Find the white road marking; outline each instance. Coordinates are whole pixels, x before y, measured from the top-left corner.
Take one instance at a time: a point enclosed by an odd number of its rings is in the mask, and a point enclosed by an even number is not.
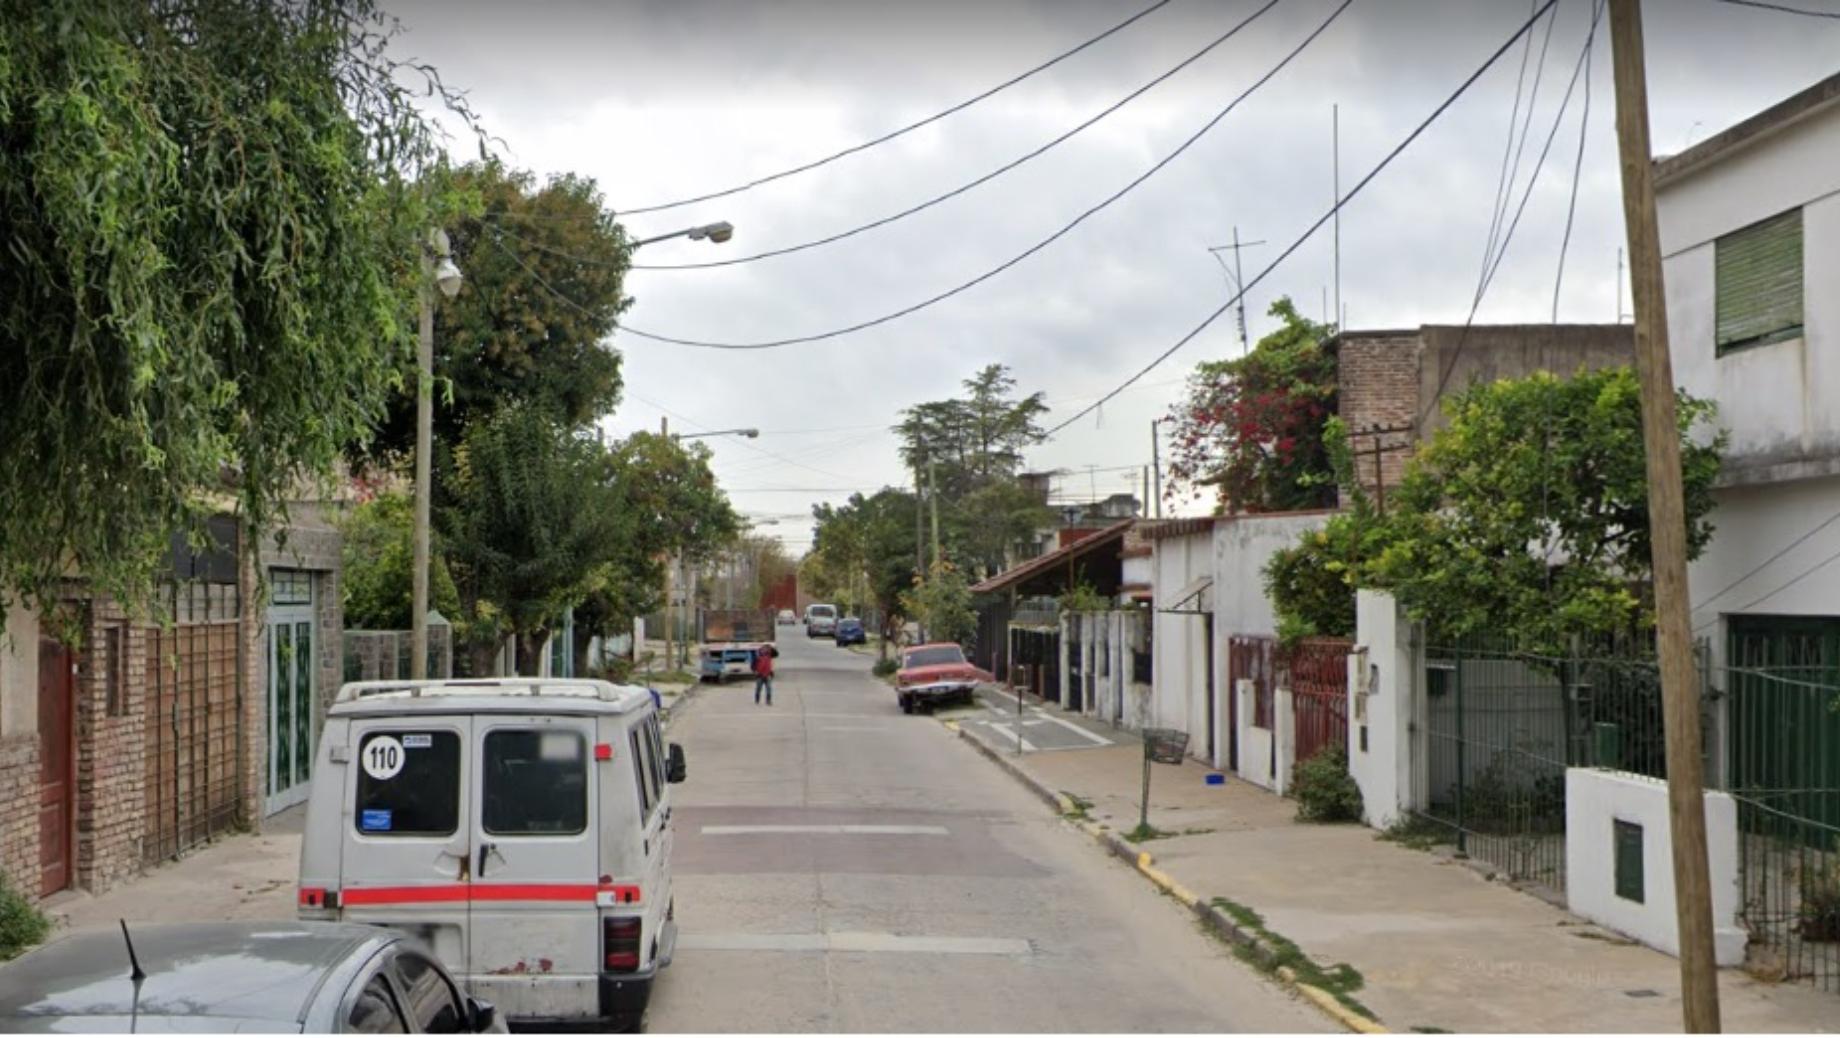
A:
[[[676,946],[682,950],[901,953],[977,955],[1029,955],[1033,950],[1028,940],[1008,938],[951,937],[848,932],[823,934],[710,934],[682,933]]]
[[[942,826],[918,825],[877,825],[801,824],[768,825],[703,825],[699,831],[705,835],[805,834],[834,835],[916,835],[940,836],[949,835],[949,829]]]
[[[1111,745],[1111,740],[1094,734],[1077,725],[1063,719],[1049,715],[1044,715],[1044,719],[1060,725],[1075,732],[1098,745]]]
[[[988,726],[994,731],[1001,733],[1007,740],[1018,743],[1025,752],[1037,748],[1025,738],[1019,738],[1016,729],[1009,725],[992,723]]]

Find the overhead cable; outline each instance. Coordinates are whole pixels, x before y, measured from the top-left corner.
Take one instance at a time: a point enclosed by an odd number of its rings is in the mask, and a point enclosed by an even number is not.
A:
[[[734,195],[788,177],[813,170],[843,158],[888,142],[964,110],[1036,75],[1108,38],[1167,5],[1171,0],[1158,0],[1121,22],[1072,48],[997,85],[953,106],[884,134],[816,160],[756,178],[728,188],[678,200],[621,210],[620,215],[629,216],[672,209]]]
[[[623,333],[652,341],[690,347],[733,350],[769,349],[836,338],[885,324],[925,309],[968,290],[1019,264],[1068,234],[1082,223],[1124,197],[1185,152],[1244,101],[1272,79],[1318,38],[1354,1],[1343,0],[1326,19],[1280,61],[1176,148],[1122,188],[1088,209],[1054,233],[1003,263],[963,283],[918,302],[881,316],[823,332],[772,340],[749,342],[725,342],[689,339],[653,333],[627,325],[621,329]],[[1269,0],[1267,8],[1279,1]]]
[[[1043,439],[1050,437],[1097,409],[1139,380],[1196,337],[1222,315],[1228,312],[1252,288],[1260,283],[1334,217],[1339,210],[1361,193],[1370,182],[1412,144],[1516,43],[1558,0],[1546,0],[1545,4],[1515,32],[1473,72],[1424,120],[1397,145],[1371,170],[1276,258],[1201,322],[1130,377],[1096,401],[1047,431]]]
[[[893,214],[844,231],[793,245],[738,257],[702,262],[667,264],[631,264],[630,270],[695,270],[732,266],[795,253],[831,244],[888,225],[962,195],[1038,157],[1098,123],[1215,50],[1276,5],[1272,0],[1179,63],[1089,118],[1042,145],[995,169],[946,192]]]

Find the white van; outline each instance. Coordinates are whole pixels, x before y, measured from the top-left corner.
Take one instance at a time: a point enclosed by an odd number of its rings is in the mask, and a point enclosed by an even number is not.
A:
[[[804,621],[808,638],[823,637],[834,637],[838,614],[836,606],[829,604],[812,604],[806,608]]]
[[[682,781],[686,772],[682,749],[662,739],[654,697],[648,689],[589,680],[506,678],[473,681],[363,682],[343,685],[327,717],[314,772],[299,870],[299,916],[390,926],[422,937],[475,997],[494,1004],[507,1020],[519,1023],[624,1028],[640,1023],[657,971],[670,963],[674,944],[669,783]]]

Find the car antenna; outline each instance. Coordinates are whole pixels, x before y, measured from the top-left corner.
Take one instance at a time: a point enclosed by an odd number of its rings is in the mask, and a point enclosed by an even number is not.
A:
[[[140,964],[124,918],[119,920],[131,965],[131,979],[138,983],[147,977]]]

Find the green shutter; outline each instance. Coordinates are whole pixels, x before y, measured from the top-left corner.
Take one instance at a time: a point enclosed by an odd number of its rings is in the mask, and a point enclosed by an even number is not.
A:
[[[1641,825],[1621,820],[1613,820],[1614,882],[1615,893],[1619,897],[1639,903],[1645,902],[1645,891],[1643,829]]]
[[[1716,347],[1718,352],[1799,337],[1803,330],[1803,252],[1802,211],[1798,208],[1724,236],[1716,241]]]

